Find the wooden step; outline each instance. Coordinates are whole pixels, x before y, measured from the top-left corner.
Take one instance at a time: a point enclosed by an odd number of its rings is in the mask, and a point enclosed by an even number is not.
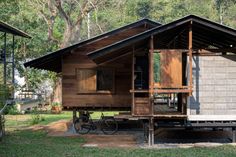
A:
[[[149,109],[151,109],[149,101],[149,98],[147,97],[136,97],[134,98],[134,102],[135,106],[134,104],[133,114],[137,116],[142,115],[149,115],[151,110]]]
[[[149,102],[149,98],[134,98],[134,103],[137,104],[148,104]]]

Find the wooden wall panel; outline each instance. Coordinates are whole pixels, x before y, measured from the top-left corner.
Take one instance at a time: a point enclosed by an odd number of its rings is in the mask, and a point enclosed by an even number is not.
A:
[[[77,76],[77,80],[78,84],[77,89],[78,87],[78,93],[87,93],[96,92],[96,70],[92,69],[78,69],[76,70]]]
[[[161,65],[160,74],[160,86],[163,88],[177,88],[182,86],[182,55],[181,51],[173,50],[164,50],[160,52],[160,67]]]
[[[78,83],[76,71],[78,69],[84,68],[87,69],[92,68],[96,68],[98,65],[88,58],[86,54],[93,51],[101,48],[134,35],[138,33],[142,32],[148,29],[143,26],[135,28],[130,28],[112,36],[109,36],[104,38],[75,49],[71,51],[69,55],[63,57],[62,74],[62,102],[64,107],[72,106],[75,107],[131,107],[131,95],[129,91],[131,88],[131,63],[128,57],[125,58],[126,62],[123,58],[102,66],[115,68],[115,91],[113,94],[89,93],[78,94]]]
[[[77,77],[81,77],[76,75],[76,71],[81,68],[83,69],[96,68],[97,66],[96,64],[87,58],[82,55],[78,55],[77,53],[73,53],[72,55],[63,59],[62,76],[62,92],[63,94],[62,99],[62,103],[64,107],[115,107],[120,108],[125,107],[123,108],[131,107],[131,95],[129,91],[131,88],[131,65],[121,62],[117,61],[114,63],[110,63],[102,66],[105,67],[110,67],[114,68],[115,72],[115,90],[114,94],[102,93],[84,93],[78,94],[78,83]],[[84,85],[88,85],[88,83],[84,83]],[[73,63],[70,62],[72,59]]]
[[[136,102],[134,102],[135,104],[134,111],[133,111],[135,115],[141,115],[139,116],[146,115],[150,115],[151,113],[151,106],[149,102],[149,98],[138,98],[136,97],[134,101]]]

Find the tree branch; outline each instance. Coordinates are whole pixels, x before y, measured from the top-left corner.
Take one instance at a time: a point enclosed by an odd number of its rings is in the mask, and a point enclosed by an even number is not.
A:
[[[62,7],[61,2],[61,0],[55,0],[55,5],[59,12],[59,13],[63,19],[64,19],[67,24],[67,25],[72,26],[72,22],[70,18],[66,13]]]

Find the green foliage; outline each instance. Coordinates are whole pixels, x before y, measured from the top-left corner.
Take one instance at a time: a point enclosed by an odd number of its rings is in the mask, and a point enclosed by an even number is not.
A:
[[[197,0],[155,0],[157,1],[149,0],[102,0],[90,13],[90,18],[91,36],[95,36],[103,32],[105,32],[146,17],[164,24],[187,15],[190,14],[195,14],[212,20],[217,22],[221,22],[227,26],[236,27],[236,22],[235,18],[236,10],[236,5],[234,0]],[[49,72],[32,69],[25,69],[22,64],[27,61],[44,55],[59,49],[59,46],[65,37],[64,33],[66,26],[64,19],[58,14],[54,17],[53,34],[55,41],[49,39],[48,32],[49,26],[42,14],[43,12],[47,17],[51,17],[47,0],[20,0],[22,1],[14,0],[0,0],[0,19],[30,34],[34,38],[28,39],[17,38],[16,49],[16,67],[21,77],[26,77],[27,86],[35,89],[39,89],[45,79],[55,82],[56,80],[56,74]],[[78,14],[81,13],[81,4],[85,1],[79,1],[63,0],[62,7],[69,16],[73,24],[74,24],[77,19]],[[87,16],[85,15],[82,23],[81,24],[81,30],[77,35],[74,42],[78,42],[81,40],[87,39]],[[2,68],[0,66],[0,74]]]
[[[53,107],[53,106],[57,107],[56,106],[60,107],[62,105],[58,102],[54,102],[50,105]]]
[[[4,106],[6,101],[10,96],[10,91],[9,87],[4,85],[0,84],[0,109]]]
[[[156,82],[160,82],[160,57],[159,53],[154,53],[154,81]]]
[[[33,125],[37,124],[43,121],[45,121],[45,119],[35,108],[31,114],[31,119],[30,124]]]
[[[149,2],[151,1],[145,0],[141,0],[143,1],[138,1],[137,4],[136,14],[140,17],[143,18],[150,18],[150,12],[151,12],[153,8],[152,7],[152,3]]]
[[[13,115],[15,115],[20,114],[16,107],[16,105],[12,105],[14,106],[8,106],[6,110],[6,114]]]
[[[31,121],[31,123],[29,124],[34,125],[40,123],[41,121],[45,121],[44,117],[43,117],[39,114],[33,114],[31,118],[32,118]]]

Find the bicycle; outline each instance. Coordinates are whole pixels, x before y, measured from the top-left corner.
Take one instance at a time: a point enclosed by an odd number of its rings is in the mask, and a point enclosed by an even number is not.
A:
[[[82,134],[86,134],[90,132],[90,130],[97,130],[98,126],[100,126],[101,130],[104,134],[111,135],[117,132],[118,128],[118,124],[114,117],[110,116],[104,116],[103,112],[101,115],[101,118],[96,122],[93,121],[90,114],[92,113],[88,112],[84,112],[80,117],[75,120],[74,125],[74,129],[75,129],[77,133]]]

